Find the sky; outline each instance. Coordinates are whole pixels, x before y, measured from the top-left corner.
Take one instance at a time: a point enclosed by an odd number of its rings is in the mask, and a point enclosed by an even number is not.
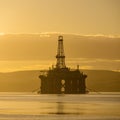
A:
[[[120,22],[119,24],[120,18],[120,0],[0,0],[0,36],[4,33],[31,33],[52,32],[74,33],[86,35],[87,34],[103,34],[116,35],[120,35]]]

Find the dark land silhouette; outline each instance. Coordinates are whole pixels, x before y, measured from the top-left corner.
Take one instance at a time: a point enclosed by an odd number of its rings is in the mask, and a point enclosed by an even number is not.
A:
[[[40,72],[39,70],[33,70],[35,71],[30,70],[32,71],[22,71],[6,73],[0,73],[0,92],[32,92],[36,91],[39,87],[41,83],[39,78]],[[89,90],[93,92],[97,92],[95,91],[102,92],[120,92],[120,72],[109,71],[105,70],[82,70],[84,73],[88,75],[88,78],[86,80],[86,84]]]

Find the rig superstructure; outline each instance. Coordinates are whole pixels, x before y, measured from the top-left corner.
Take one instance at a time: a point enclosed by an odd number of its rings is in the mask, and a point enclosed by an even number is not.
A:
[[[87,75],[82,73],[79,69],[79,65],[76,70],[71,70],[70,68],[66,67],[65,60],[64,48],[63,43],[63,36],[59,36],[58,39],[58,48],[56,58],[57,60],[55,69],[53,66],[52,69],[48,70],[47,73],[39,76],[41,80],[41,85],[40,90],[41,94],[63,94],[61,93],[68,94],[85,94],[86,92],[86,87],[85,80],[87,76]]]

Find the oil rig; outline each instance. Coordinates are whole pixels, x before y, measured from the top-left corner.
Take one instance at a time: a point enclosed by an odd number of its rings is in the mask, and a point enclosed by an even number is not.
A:
[[[58,46],[56,58],[57,59],[56,66],[51,69],[49,69],[46,73],[39,76],[39,77],[41,81],[40,93],[43,94],[85,94],[86,92],[86,87],[85,80],[87,76],[87,75],[82,73],[79,69],[79,66],[77,66],[77,69],[73,70],[69,69],[71,68],[66,67],[65,60],[64,48],[63,43],[63,36],[58,36]]]

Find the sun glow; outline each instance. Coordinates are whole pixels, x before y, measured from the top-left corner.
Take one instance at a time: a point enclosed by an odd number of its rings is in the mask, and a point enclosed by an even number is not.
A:
[[[0,35],[1,36],[5,35],[5,33],[1,32]]]

